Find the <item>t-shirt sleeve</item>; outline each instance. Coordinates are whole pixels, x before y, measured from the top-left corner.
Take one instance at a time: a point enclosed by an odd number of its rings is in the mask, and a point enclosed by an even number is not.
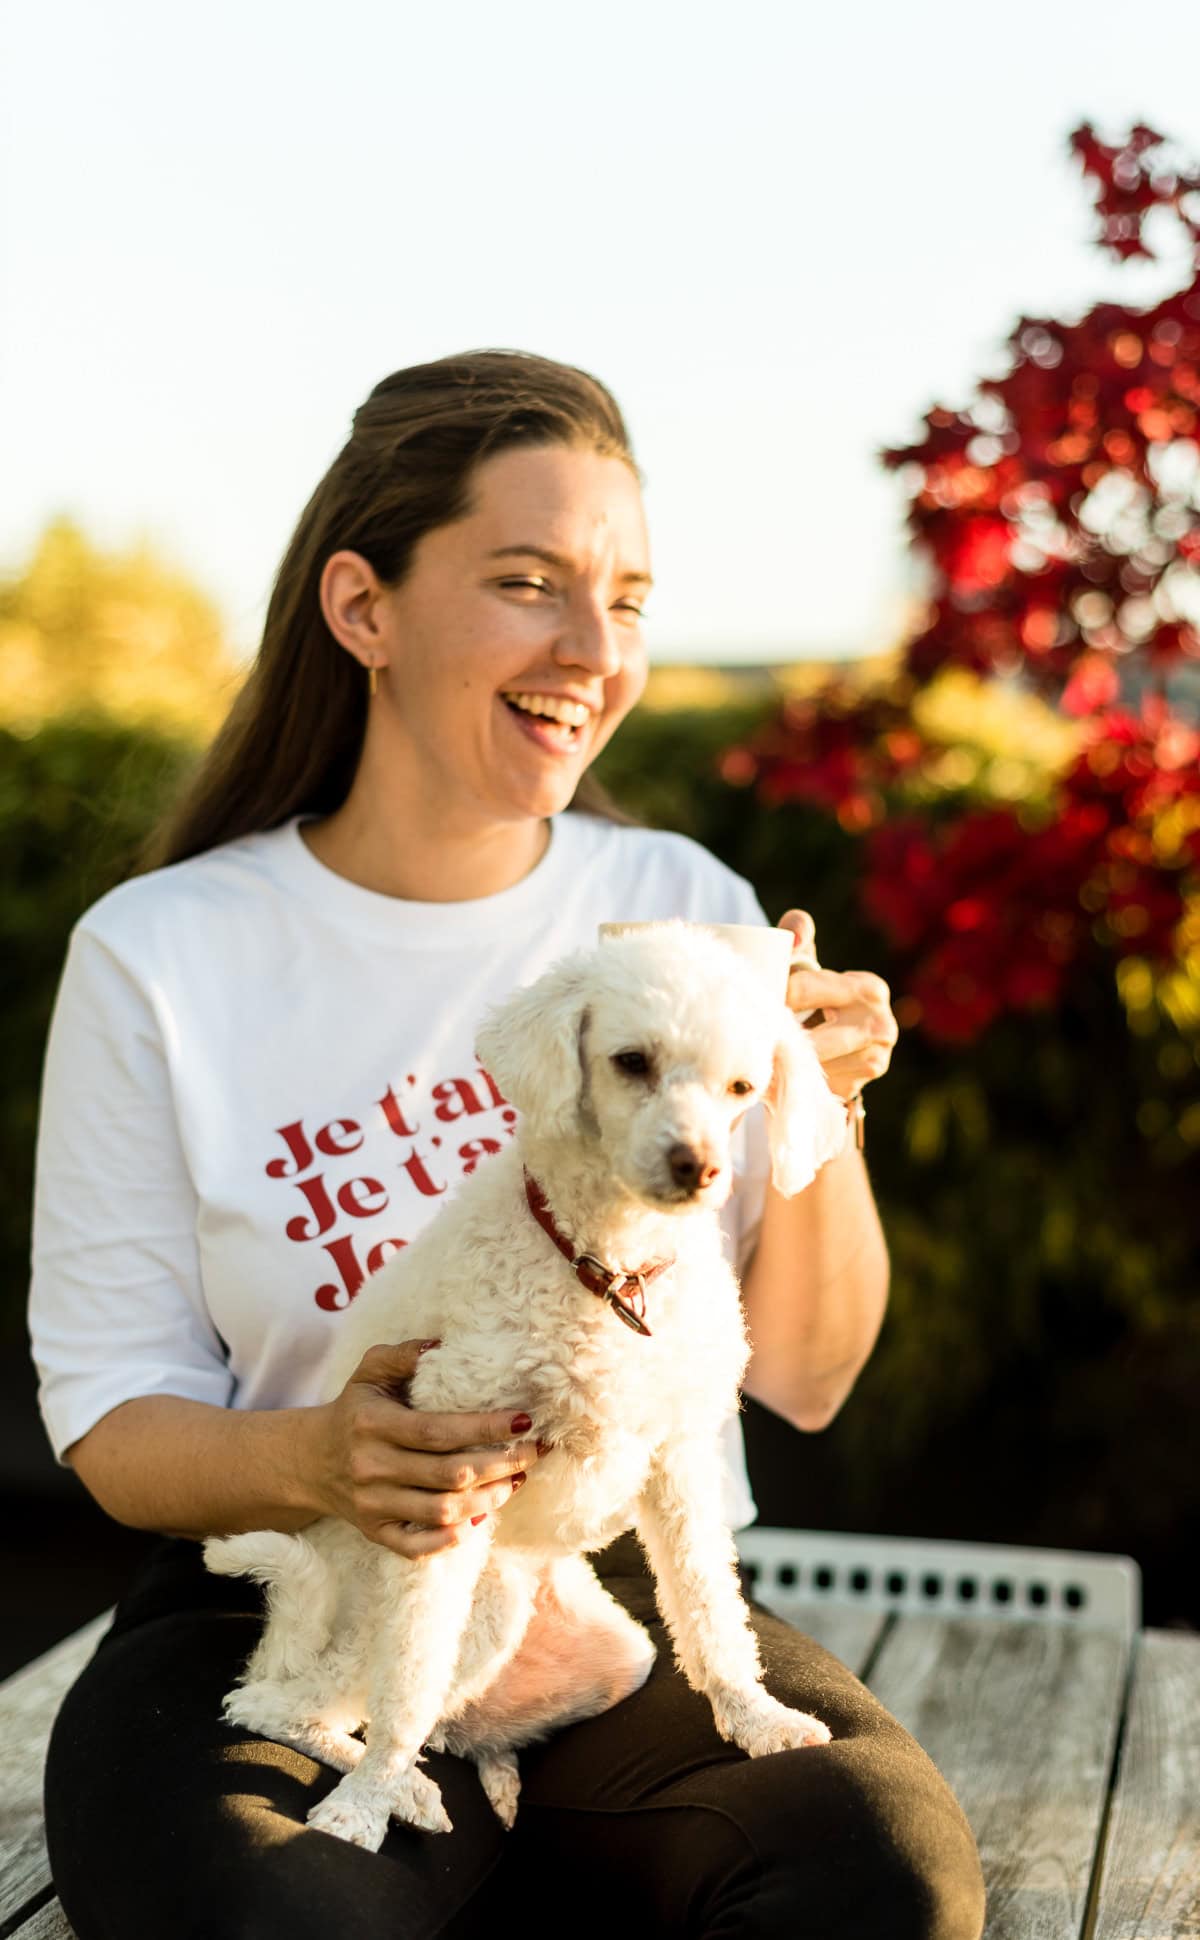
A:
[[[57,1460],[106,1413],[123,1401],[159,1392],[226,1406],[232,1394],[232,1375],[202,1298],[196,1237],[196,1197],[180,1142],[163,1042],[153,1002],[142,982],[100,936],[79,925],[73,933],[55,1003],[45,1061],[37,1144],[29,1323],[43,1421]]]

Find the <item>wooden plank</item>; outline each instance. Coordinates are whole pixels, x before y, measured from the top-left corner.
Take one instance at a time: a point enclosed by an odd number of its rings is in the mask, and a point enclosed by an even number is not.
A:
[[[889,1621],[886,1614],[849,1605],[838,1605],[826,1601],[791,1599],[777,1592],[756,1596],[757,1601],[797,1629],[815,1640],[861,1677]]]
[[[988,1895],[987,1940],[1074,1940],[1082,1933],[1124,1695],[1130,1641],[1118,1633],[1041,1622],[901,1616],[883,1645],[869,1682],[874,1693],[928,1752],[961,1803],[978,1843]]]
[[[50,1884],[42,1821],[42,1784],[46,1748],[52,1721],[69,1686],[89,1659],[112,1614],[109,1610],[0,1685],[0,1742],[5,1746],[5,1782],[0,1804],[0,1928]]]
[[[76,1940],[74,1930],[70,1925],[58,1900],[54,1898],[42,1907],[18,1928],[13,1929],[11,1940]]]
[[[1138,1641],[1124,1737],[1105,1846],[1094,1928],[1094,1940],[1189,1940],[1200,1935],[1200,1636],[1147,1630]]]

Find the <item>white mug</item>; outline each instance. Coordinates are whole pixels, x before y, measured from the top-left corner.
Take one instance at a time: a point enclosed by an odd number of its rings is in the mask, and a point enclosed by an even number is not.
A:
[[[789,973],[792,966],[795,938],[790,930],[745,924],[696,923],[684,925],[715,936],[731,947],[758,971],[773,999],[786,1000]],[[625,934],[652,932],[665,926],[662,921],[601,923],[598,928],[600,938]],[[811,958],[798,956],[796,961],[811,962]]]

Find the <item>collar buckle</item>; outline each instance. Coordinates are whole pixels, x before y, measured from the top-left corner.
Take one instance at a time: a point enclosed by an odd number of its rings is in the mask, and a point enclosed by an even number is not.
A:
[[[576,1255],[556,1227],[541,1189],[526,1170],[526,1197],[534,1216],[572,1267],[582,1285],[609,1305],[626,1326],[643,1336],[651,1336],[651,1331],[645,1320],[647,1282],[674,1264],[673,1259],[657,1261],[634,1271],[619,1271],[608,1267],[594,1255],[586,1254]]]

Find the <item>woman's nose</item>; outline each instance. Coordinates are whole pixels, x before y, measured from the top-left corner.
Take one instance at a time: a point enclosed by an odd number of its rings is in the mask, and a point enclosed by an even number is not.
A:
[[[554,648],[554,658],[564,666],[579,666],[603,678],[618,673],[622,664],[622,650],[617,634],[617,622],[607,612],[592,607],[576,607],[568,616]]]

